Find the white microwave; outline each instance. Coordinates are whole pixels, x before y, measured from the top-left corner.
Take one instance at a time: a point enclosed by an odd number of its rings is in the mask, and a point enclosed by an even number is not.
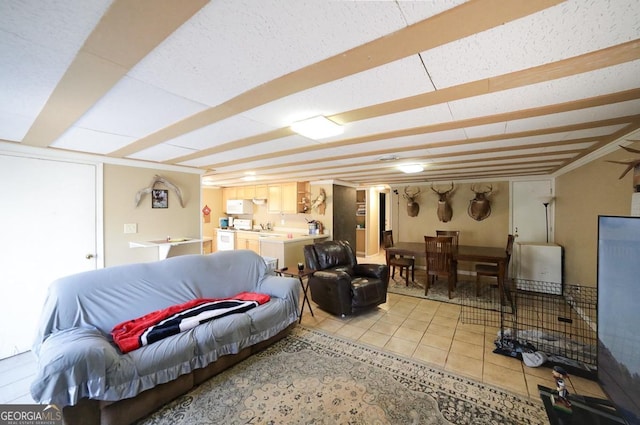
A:
[[[253,204],[252,200],[227,200],[226,211],[227,214],[253,214]]]

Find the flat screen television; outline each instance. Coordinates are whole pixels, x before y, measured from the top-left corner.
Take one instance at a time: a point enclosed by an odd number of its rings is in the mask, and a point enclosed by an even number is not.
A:
[[[598,216],[598,268],[597,274],[598,296],[598,359],[597,363],[598,381],[616,408],[617,412],[630,425],[640,425],[640,217]]]

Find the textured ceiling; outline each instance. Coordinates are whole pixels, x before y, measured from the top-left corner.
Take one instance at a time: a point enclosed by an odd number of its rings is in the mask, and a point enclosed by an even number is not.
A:
[[[636,0],[523,0],[421,1],[229,0],[177,2],[173,0],[59,0],[51,3],[37,0],[3,0],[0,7],[0,139],[18,144],[201,168],[208,183],[223,186],[246,184],[246,173],[255,173],[256,181],[318,180],[333,179],[360,185],[413,183],[429,181],[489,180],[558,174],[602,148],[634,138],[640,126],[640,3]],[[296,134],[288,127],[293,121],[323,114],[345,127],[342,135],[316,141]],[[426,166],[422,173],[404,174],[396,167],[411,162]]]

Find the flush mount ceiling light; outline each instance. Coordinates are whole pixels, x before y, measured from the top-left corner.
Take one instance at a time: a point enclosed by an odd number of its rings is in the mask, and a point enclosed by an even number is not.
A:
[[[384,155],[378,158],[377,160],[380,161],[394,161],[399,159],[400,157],[397,155],[390,154],[388,155]]]
[[[308,119],[296,122],[291,125],[291,129],[295,132],[310,139],[317,140],[342,134],[344,130],[343,127],[330,120],[323,116],[318,116]]]
[[[245,171],[244,173],[244,177],[242,177],[242,180],[247,181],[254,181],[257,179],[255,171]]]
[[[421,172],[425,169],[422,165],[418,164],[405,164],[407,165],[402,165],[398,167],[399,170],[405,173],[416,173]]]
[[[213,186],[217,187],[217,183],[213,180],[204,180],[203,178],[202,183],[202,185],[205,186]]]

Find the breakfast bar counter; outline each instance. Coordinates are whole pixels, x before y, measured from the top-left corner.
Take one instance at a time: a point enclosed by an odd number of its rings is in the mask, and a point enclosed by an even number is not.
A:
[[[289,234],[273,233],[268,233],[260,237],[260,255],[267,257],[278,258],[278,268],[287,267],[294,268],[298,262],[304,263],[304,259],[303,246],[328,239],[330,235],[324,234],[317,234],[313,235],[303,234],[292,234],[289,238]]]
[[[157,247],[158,251],[158,259],[161,260],[167,258],[172,247],[185,244],[200,243],[212,240],[210,237],[198,238],[168,238],[163,240],[145,241],[132,241],[128,243],[131,248],[140,248]]]

